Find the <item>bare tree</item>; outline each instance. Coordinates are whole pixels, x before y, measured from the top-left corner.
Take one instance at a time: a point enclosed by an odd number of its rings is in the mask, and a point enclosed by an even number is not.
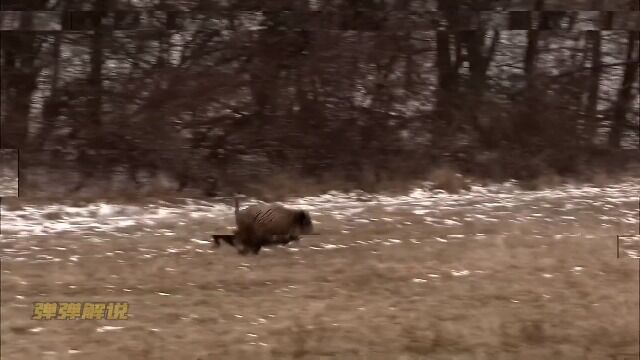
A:
[[[629,31],[627,39],[626,63],[622,82],[618,92],[617,98],[613,106],[612,121],[609,137],[609,146],[615,148],[619,148],[621,143],[621,139],[623,131],[627,126],[627,117],[632,99],[632,84],[637,81],[638,73],[638,66],[637,49],[636,44],[638,41],[638,31]]]

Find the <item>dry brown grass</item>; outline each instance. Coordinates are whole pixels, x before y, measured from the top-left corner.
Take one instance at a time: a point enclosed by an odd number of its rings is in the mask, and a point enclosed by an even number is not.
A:
[[[453,168],[444,166],[436,169],[430,173],[428,179],[432,184],[433,189],[443,190],[449,193],[458,193],[463,190],[470,190],[470,183],[458,172]]]
[[[552,172],[548,172],[541,175],[531,179],[523,181],[519,181],[518,184],[523,190],[529,190],[529,191],[555,188],[564,184],[567,182],[567,179],[563,178]]]
[[[225,230],[231,218],[215,223],[197,219],[186,224],[169,226],[176,234],[128,236],[96,234],[33,237],[5,243],[2,248],[28,252],[24,261],[2,261],[2,359],[330,359],[605,359],[614,353],[638,353],[638,261],[615,259],[615,235],[599,226],[588,216],[579,216],[572,227],[555,223],[544,229],[536,223],[513,224],[508,218],[491,224],[466,223],[455,230],[438,229],[421,222],[421,216],[403,212],[404,223],[381,220],[358,224],[346,223],[327,216],[318,216],[323,236],[303,239],[298,252],[276,247],[257,256],[241,257],[226,245],[213,252],[208,245],[189,242],[190,238],[206,239],[209,234]],[[131,318],[126,321],[31,321],[32,301],[80,301],[129,301]],[[371,207],[365,216],[382,219],[389,211]],[[41,253],[63,259],[58,262],[33,262]],[[321,243],[350,245],[343,248],[313,250]],[[95,329],[106,324],[125,328],[99,333]],[[386,239],[400,239],[400,243],[385,243]],[[76,262],[68,259],[73,255],[80,256]],[[69,349],[81,351],[70,355]]]
[[[246,188],[244,192],[249,195],[254,195],[265,201],[280,201],[288,197],[292,197],[319,194],[330,190],[320,182],[291,172],[282,171],[250,184],[246,184]],[[339,185],[335,180],[330,184]]]

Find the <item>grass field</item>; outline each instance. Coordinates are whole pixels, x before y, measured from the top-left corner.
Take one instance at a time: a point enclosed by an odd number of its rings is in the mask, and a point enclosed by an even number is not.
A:
[[[521,359],[613,359],[614,353],[636,359],[639,352],[639,261],[633,258],[632,242],[617,260],[616,234],[635,234],[638,230],[638,180],[606,188],[573,188],[533,192],[477,189],[458,195],[418,191],[403,197],[351,196],[326,196],[292,203],[310,208],[322,235],[304,238],[298,245],[266,249],[258,256],[240,256],[227,245],[213,251],[206,240],[211,233],[228,233],[233,221],[230,207],[217,205],[208,210],[205,202],[193,207],[166,204],[162,211],[147,204],[116,208],[115,212],[99,206],[79,216],[79,208],[21,203],[3,204],[1,359]],[[131,319],[124,321],[39,321],[31,319],[34,301],[129,301]]]

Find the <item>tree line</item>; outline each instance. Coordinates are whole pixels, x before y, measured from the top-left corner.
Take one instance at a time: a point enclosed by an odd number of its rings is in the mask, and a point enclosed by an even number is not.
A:
[[[595,166],[621,167],[638,149],[638,45],[640,22],[637,0],[508,1],[504,0],[355,0],[263,1],[241,0],[144,1],[11,0],[2,2],[2,98],[2,148],[20,149],[21,186],[36,188],[71,173],[66,191],[79,191],[94,181],[121,181],[135,187],[163,173],[174,179],[179,189],[196,186],[209,193],[235,191],[282,173],[326,182],[336,178],[355,185],[374,184],[383,180],[416,178],[444,163],[470,175],[498,178],[530,178],[549,172],[568,177]]]

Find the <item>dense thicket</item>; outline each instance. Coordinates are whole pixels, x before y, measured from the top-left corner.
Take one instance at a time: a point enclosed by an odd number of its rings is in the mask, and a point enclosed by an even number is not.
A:
[[[20,149],[22,190],[64,183],[64,191],[80,191],[90,184],[118,182],[131,189],[162,173],[175,180],[179,188],[194,187],[225,192],[248,190],[248,184],[268,183],[275,174],[327,183],[336,180],[367,187],[385,180],[417,178],[445,163],[473,176],[529,178],[548,173],[571,176],[597,164],[620,167],[638,150],[638,1],[634,0],[493,1],[345,0],[275,1],[228,0],[2,1],[3,17],[2,48],[2,147]]]

